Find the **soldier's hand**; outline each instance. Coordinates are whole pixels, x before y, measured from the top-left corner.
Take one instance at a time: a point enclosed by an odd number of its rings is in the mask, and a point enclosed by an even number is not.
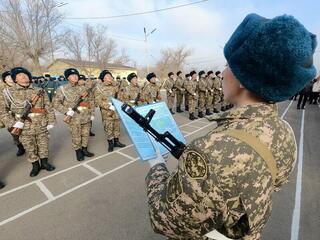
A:
[[[90,119],[92,122],[95,118],[95,116],[91,116]]]
[[[172,93],[172,90],[169,90],[169,93]]]
[[[24,123],[19,121],[17,122],[13,125],[13,128],[23,129],[24,125]]]
[[[54,129],[54,125],[50,124],[48,126],[47,124],[47,129],[48,131],[52,129],[53,127]]]
[[[196,96],[196,93],[192,94],[195,96]]]
[[[69,108],[67,113],[65,114],[71,117],[73,116],[75,112],[70,108]]]
[[[112,104],[109,108],[109,110],[115,111],[115,108]]]

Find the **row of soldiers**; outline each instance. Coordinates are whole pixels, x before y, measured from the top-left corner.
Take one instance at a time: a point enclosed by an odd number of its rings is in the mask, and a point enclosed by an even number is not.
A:
[[[184,79],[181,71],[178,71],[176,80],[174,77],[174,73],[170,72],[168,75],[169,78],[165,81],[164,86],[166,90],[167,96],[167,103],[170,110],[172,114],[174,114],[173,107],[176,98],[176,112],[183,112],[181,106],[183,102],[183,97],[185,100],[185,110],[189,112],[189,119],[192,120],[198,119],[195,113],[197,104],[198,106],[198,117],[202,118],[206,115],[212,115],[212,112],[217,113],[219,112],[218,108],[218,104],[221,103],[221,110],[224,111],[232,106],[223,100],[222,83],[222,79],[220,70],[214,73],[212,71],[208,71],[207,74],[203,71],[201,71],[197,74],[196,70],[189,73],[191,74],[186,74]]]
[[[119,118],[110,99],[116,95],[116,86],[112,74],[107,70],[103,70],[99,77],[100,81],[83,81],[85,84],[79,84],[80,75],[78,71],[72,68],[65,70],[64,75],[68,83],[58,88],[51,104],[48,96],[42,88],[39,88],[32,84],[32,75],[28,70],[22,67],[17,67],[8,72],[1,84],[0,101],[0,111],[1,127],[7,128],[17,142],[23,146],[27,156],[28,161],[32,164],[31,177],[37,176],[42,168],[48,171],[52,171],[56,168],[48,162],[48,158],[49,132],[55,127],[56,121],[54,109],[58,111],[64,115],[64,120],[69,126],[72,139],[72,144],[75,151],[77,160],[82,161],[87,157],[93,157],[94,153],[90,152],[88,148],[90,129],[95,116],[95,108],[99,107],[102,115],[102,119],[108,142],[108,151],[111,152],[116,147],[125,147],[125,145],[119,141],[120,131],[120,123]],[[0,187],[5,185],[1,182]]]

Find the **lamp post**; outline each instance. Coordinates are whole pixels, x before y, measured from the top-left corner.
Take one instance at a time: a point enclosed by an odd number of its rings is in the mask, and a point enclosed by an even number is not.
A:
[[[152,32],[147,33],[147,31],[145,27],[144,27],[145,43],[146,60],[147,62],[147,73],[149,73],[149,59],[148,44],[148,37],[152,34],[157,30],[156,28],[151,31]]]

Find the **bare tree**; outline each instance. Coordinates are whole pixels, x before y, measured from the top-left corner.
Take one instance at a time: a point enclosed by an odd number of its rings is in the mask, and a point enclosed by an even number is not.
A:
[[[191,56],[192,52],[191,50],[183,46],[179,46],[175,48],[170,48],[162,49],[161,52],[161,59],[157,62],[156,66],[157,72],[160,78],[162,79],[167,77],[168,72],[172,71],[175,72],[179,71],[184,69],[186,63],[186,59],[190,56]]]
[[[107,28],[101,25],[93,26],[87,24],[83,26],[82,31],[68,30],[65,32],[62,44],[65,50],[65,54],[70,57],[76,60],[84,60],[92,62],[96,62],[101,69],[106,68],[108,64],[112,63],[125,64],[131,62],[131,60],[125,49],[122,49],[119,55],[118,46],[115,41],[107,36]]]
[[[56,7],[57,3],[53,0],[3,0],[0,3],[0,9],[1,13],[0,18],[0,36],[5,42],[9,42],[12,47],[22,55],[31,60],[35,68],[36,69],[40,69],[40,59],[46,56],[57,47],[58,34],[55,30],[62,20],[62,16]]]

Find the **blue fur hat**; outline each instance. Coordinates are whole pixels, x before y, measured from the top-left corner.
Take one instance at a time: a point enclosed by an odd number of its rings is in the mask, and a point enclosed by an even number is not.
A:
[[[277,102],[285,100],[299,92],[309,82],[316,76],[316,70],[313,64],[313,56],[317,43],[315,35],[311,33],[297,20],[293,16],[284,15],[269,19],[260,16],[256,14],[249,14],[237,28],[227,43],[224,48],[224,54],[231,70],[244,87],[253,93],[267,101]]]

